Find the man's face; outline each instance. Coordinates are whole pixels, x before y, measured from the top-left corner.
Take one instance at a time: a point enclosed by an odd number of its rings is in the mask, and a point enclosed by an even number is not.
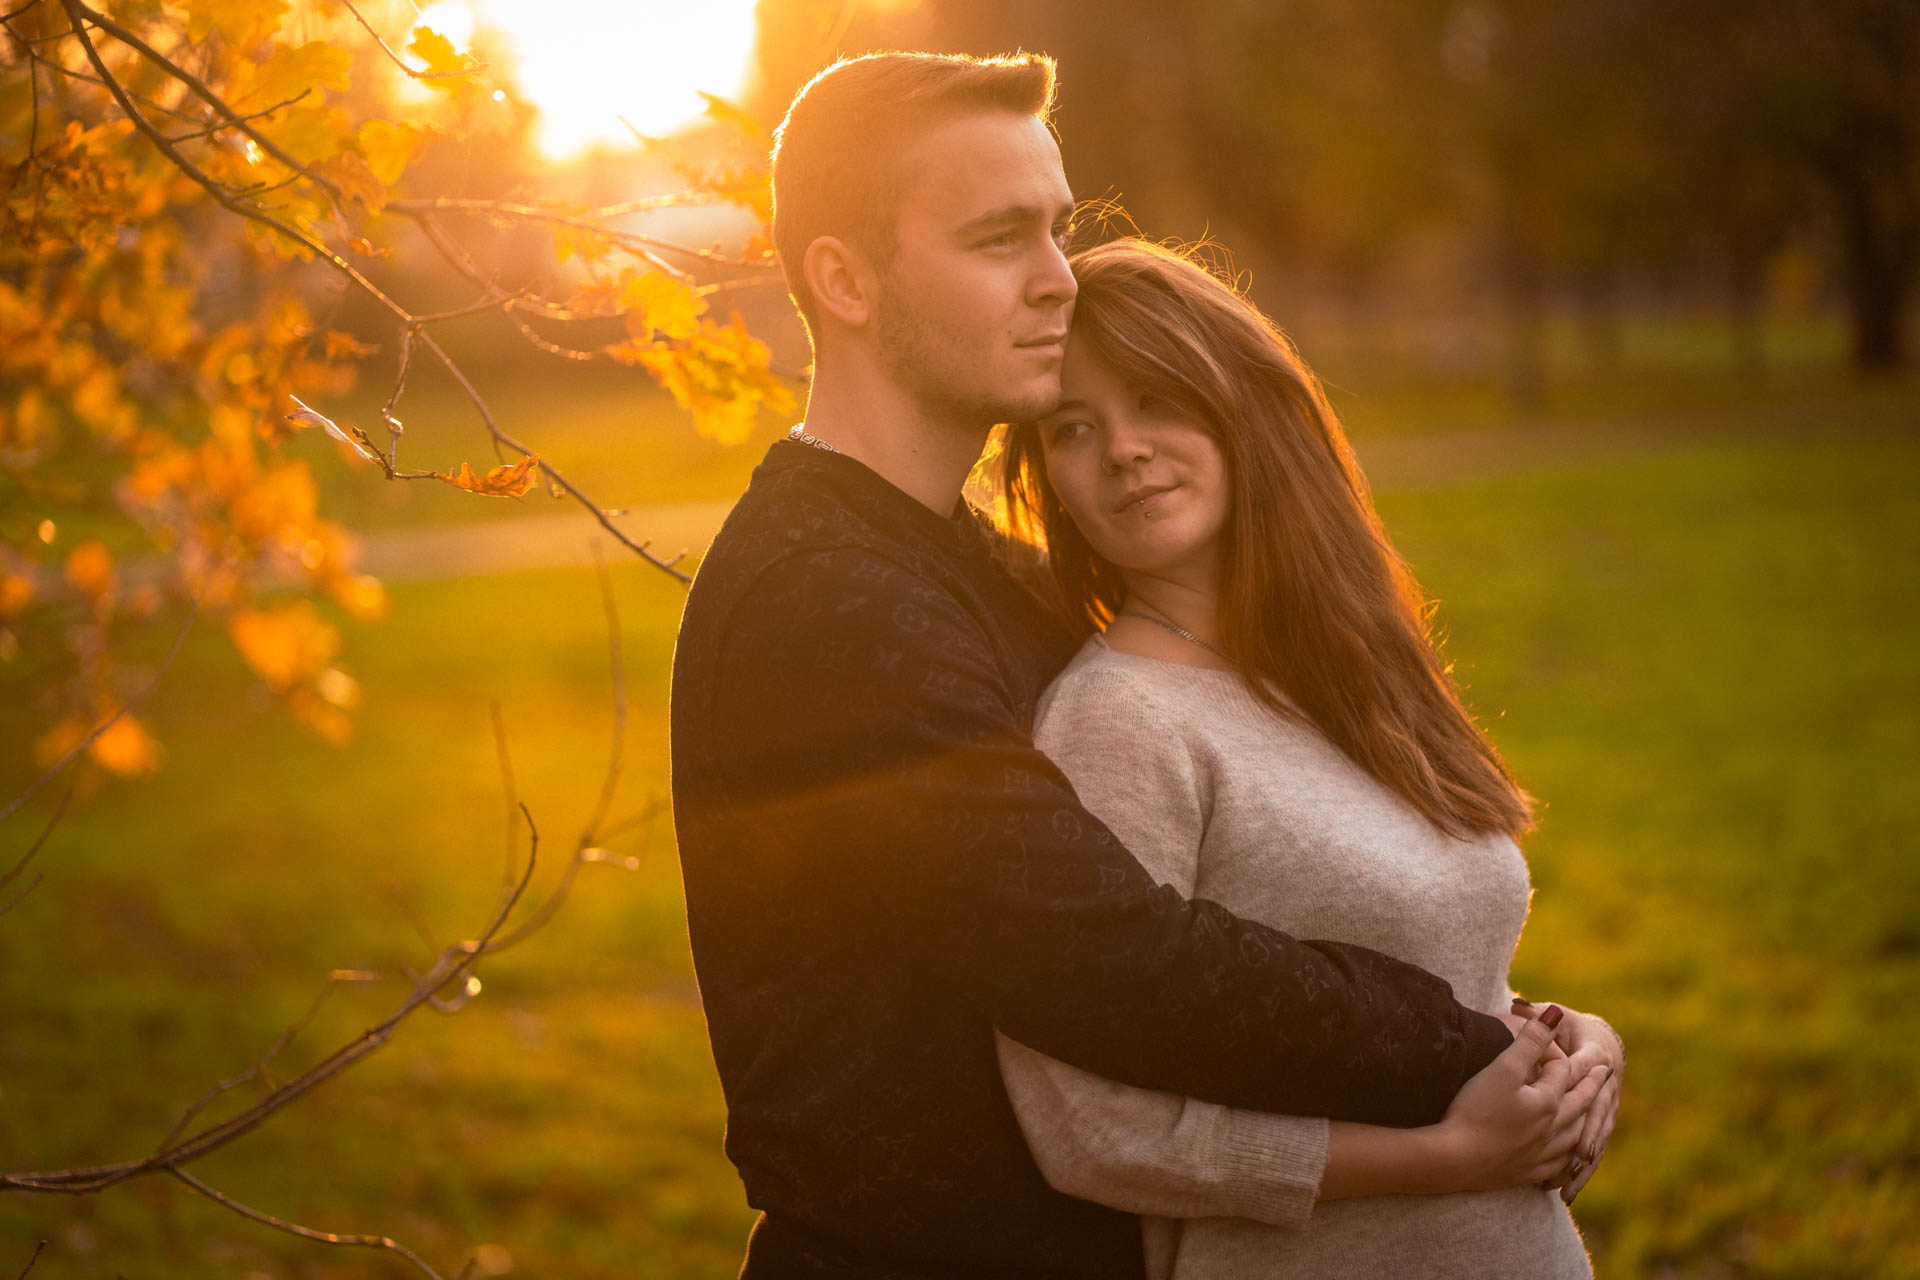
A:
[[[934,417],[968,427],[1036,417],[1056,404],[1075,284],[1062,250],[1073,206],[1055,142],[1041,120],[1009,110],[962,114],[923,133],[902,157],[903,194],[896,215],[896,252],[881,274],[874,321],[881,352],[895,378]]]

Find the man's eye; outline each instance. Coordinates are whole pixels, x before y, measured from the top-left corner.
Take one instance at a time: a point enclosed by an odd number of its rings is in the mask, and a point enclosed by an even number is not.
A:
[[[1071,224],[1062,222],[1052,229],[1052,237],[1057,247],[1064,249],[1071,238],[1073,229]]]
[[[1016,241],[1016,234],[1011,231],[1005,231],[994,235],[982,241],[980,247],[989,248],[1007,247],[1013,245]]]

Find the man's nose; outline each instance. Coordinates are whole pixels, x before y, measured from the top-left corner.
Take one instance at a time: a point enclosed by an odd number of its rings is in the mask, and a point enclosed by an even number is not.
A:
[[[1031,283],[1029,293],[1030,302],[1034,305],[1070,305],[1077,294],[1077,283],[1073,275],[1064,250],[1050,238],[1043,252],[1044,258]]]

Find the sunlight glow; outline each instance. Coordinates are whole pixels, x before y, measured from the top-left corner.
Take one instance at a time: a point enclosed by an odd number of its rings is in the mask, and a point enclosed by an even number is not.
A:
[[[705,108],[699,90],[732,99],[743,89],[756,40],[753,0],[437,0],[420,8],[418,22],[442,33],[460,48],[491,31],[505,41],[511,66],[505,69],[516,94],[540,110],[539,146],[550,158],[568,159],[596,144],[632,145],[634,140],[621,118],[643,133],[662,136],[695,119]]]

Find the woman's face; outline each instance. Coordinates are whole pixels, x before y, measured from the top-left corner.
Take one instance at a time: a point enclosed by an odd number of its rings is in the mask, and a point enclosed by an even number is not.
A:
[[[1039,423],[1044,462],[1051,485],[1093,551],[1122,570],[1209,588],[1214,584],[1231,499],[1226,464],[1218,443],[1204,428],[1167,402],[1139,386],[1084,343],[1070,338],[1062,368],[1062,404]]]

